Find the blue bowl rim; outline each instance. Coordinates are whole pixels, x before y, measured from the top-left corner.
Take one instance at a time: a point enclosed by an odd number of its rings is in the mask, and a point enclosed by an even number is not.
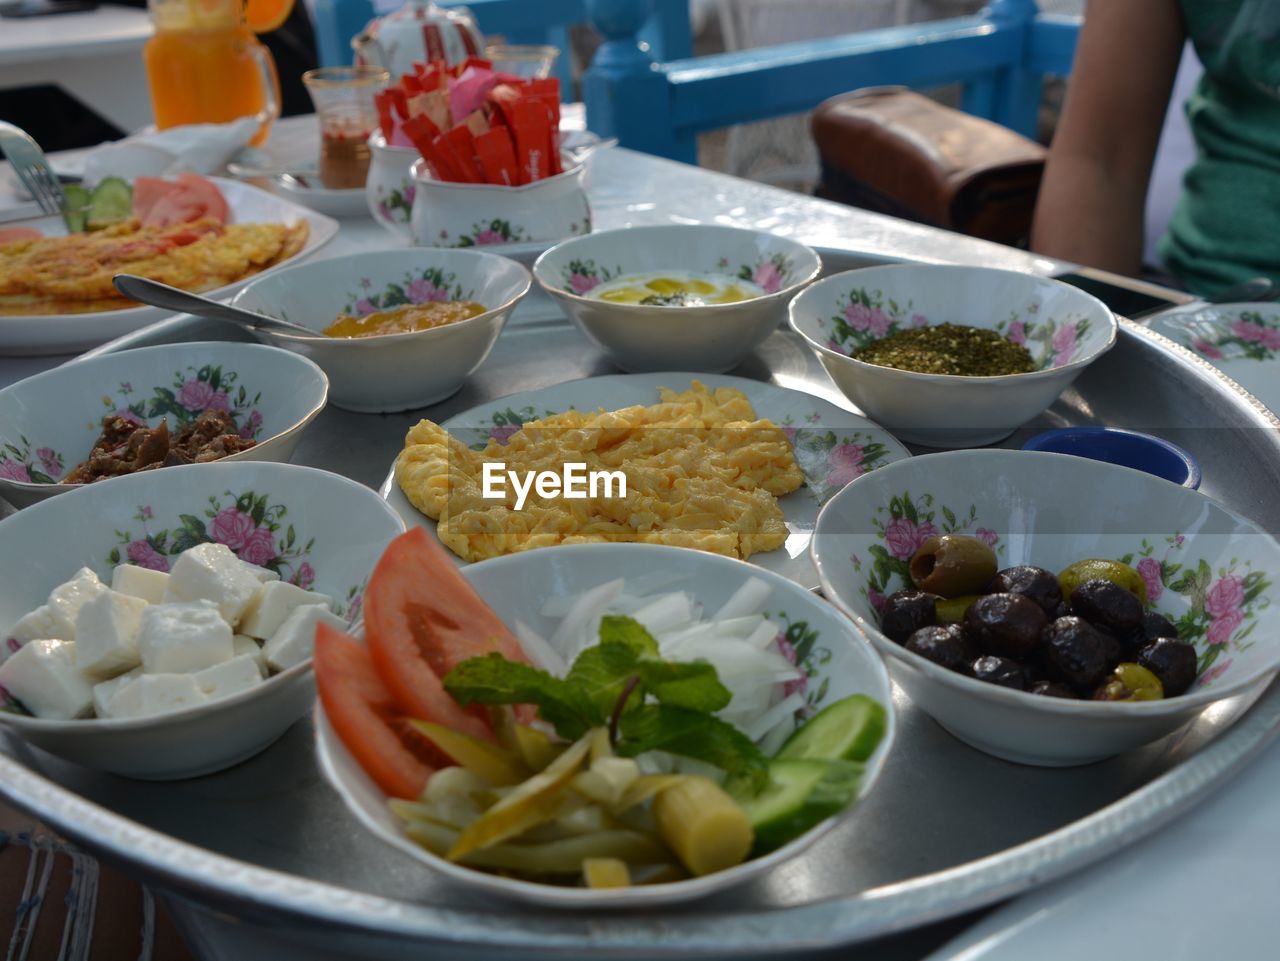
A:
[[[1182,447],[1154,435],[1130,429],[1088,425],[1052,429],[1038,434],[1025,441],[1021,450],[1060,453],[1100,460],[1074,448],[1078,445],[1074,443],[1051,447],[1046,446],[1059,439],[1067,441],[1086,441],[1092,438],[1104,436],[1122,439],[1135,450],[1145,447],[1155,447],[1173,456],[1185,466],[1186,476],[1182,481],[1176,481],[1141,467],[1132,468],[1197,491],[1202,481],[1202,471],[1196,459]]]

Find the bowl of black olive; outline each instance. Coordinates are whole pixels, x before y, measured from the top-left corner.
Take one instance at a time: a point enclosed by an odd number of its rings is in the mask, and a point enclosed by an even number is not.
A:
[[[1088,763],[1141,746],[1178,730],[1211,703],[1257,683],[1280,668],[1279,543],[1257,526],[1199,493],[1129,468],[1059,454],[982,449],[927,455],[903,461],[859,478],[830,500],[819,516],[810,549],[826,595],[846,612],[886,658],[896,681],[918,705],[955,736],[983,751],[1015,762],[1051,766]]]

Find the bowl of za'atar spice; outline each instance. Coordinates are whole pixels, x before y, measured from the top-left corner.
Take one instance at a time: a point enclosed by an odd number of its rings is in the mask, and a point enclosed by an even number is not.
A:
[[[790,303],[790,326],[806,340],[842,392],[867,415],[910,443],[939,448],[969,447],[995,443],[1050,406],[1088,365],[1112,347],[1117,337],[1117,319],[1101,301],[1065,283],[1029,274],[977,267],[897,263],[840,273],[811,285]]]

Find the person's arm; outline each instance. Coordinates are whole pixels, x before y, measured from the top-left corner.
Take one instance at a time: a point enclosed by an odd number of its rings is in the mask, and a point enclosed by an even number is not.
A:
[[[1130,275],[1140,272],[1147,186],[1186,32],[1176,0],[1096,0],[1087,4],[1063,111],[1051,146],[1036,209],[1031,242],[1032,250],[1049,256]]]

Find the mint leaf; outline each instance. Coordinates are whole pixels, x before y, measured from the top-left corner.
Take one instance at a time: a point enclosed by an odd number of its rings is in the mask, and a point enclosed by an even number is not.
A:
[[[733,695],[719,680],[714,666],[703,660],[680,663],[645,657],[638,662],[638,672],[645,689],[663,704],[709,714],[720,710],[730,703]]]
[[[606,615],[602,617],[600,629],[600,641],[601,645],[614,643],[626,645],[638,656],[656,657],[659,653],[658,644],[649,632],[635,619],[622,615]]]
[[[707,713],[663,704],[649,704],[622,715],[619,726],[622,735],[615,749],[620,756],[632,757],[651,750],[660,750],[705,761],[725,770],[729,775],[747,778],[758,789],[763,787],[768,777],[767,760],[757,746],[744,734],[731,725]]]
[[[636,675],[639,659],[633,649],[626,644],[611,641],[598,644],[581,652],[575,660],[565,678],[566,682],[585,695],[602,715],[607,717],[613,710],[629,679]],[[641,692],[638,697],[629,700],[629,704],[638,704],[644,699]]]
[[[554,726],[561,737],[574,741],[593,727],[604,724],[605,716],[585,693],[573,684],[527,664],[507,660],[497,652],[464,661],[447,674],[442,682],[445,689],[461,705],[533,704],[537,706],[542,717]]]

